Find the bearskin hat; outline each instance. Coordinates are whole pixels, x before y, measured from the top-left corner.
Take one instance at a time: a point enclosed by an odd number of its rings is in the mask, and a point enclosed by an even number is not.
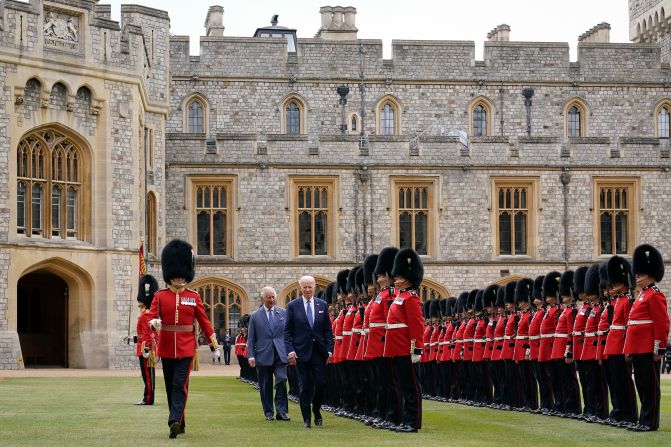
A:
[[[585,289],[585,279],[588,267],[584,266],[580,266],[575,272],[573,280],[574,282],[574,290],[576,295],[584,293]]]
[[[556,271],[552,271],[545,275],[543,282],[543,292],[544,302],[549,297],[555,297],[556,299],[559,290],[559,286],[561,277],[560,273]]]
[[[538,299],[545,303],[545,298],[543,292],[543,284],[545,276],[544,275],[540,275],[535,278],[533,287],[532,296],[534,300]]]
[[[559,288],[559,292],[560,296],[569,296],[573,297],[574,281],[573,283],[574,275],[574,271],[568,270],[561,275]]]
[[[459,296],[458,298],[457,311],[455,312],[460,313],[465,312],[467,308],[467,304],[469,293],[464,291]]]
[[[323,298],[326,302],[328,304],[334,304],[333,295],[335,286],[335,282],[330,282],[326,287],[323,294]]]
[[[392,270],[394,265],[394,261],[395,257],[399,251],[399,249],[395,247],[384,247],[380,252],[373,273],[375,275],[386,275],[392,278]]]
[[[336,294],[347,294],[347,280],[351,269],[345,269],[338,272],[336,282]]]
[[[468,310],[472,310],[474,309],[475,301],[478,290],[479,289],[474,289],[469,292],[468,291],[467,308]]]
[[[473,308],[475,312],[481,312],[484,310],[483,297],[484,290],[480,289],[476,291],[474,306]]]
[[[453,297],[451,297],[447,299],[447,316],[454,317],[457,309],[457,298]]]
[[[526,302],[531,304],[532,298],[531,299],[534,282],[531,278],[523,278],[517,282],[515,290],[515,303]]]
[[[633,271],[634,275],[639,274],[645,274],[650,276],[655,279],[655,282],[659,282],[663,279],[665,266],[661,253],[654,247],[648,244],[641,244],[634,250],[633,259]]]
[[[441,317],[440,304],[440,300],[438,299],[433,299],[429,301],[430,303],[430,317],[433,318],[439,318]]]
[[[610,258],[607,263],[607,267],[608,285],[612,287],[617,284],[622,284],[629,287],[634,285],[632,270],[631,265],[625,258],[616,255]]]
[[[361,265],[357,265],[350,270],[348,274],[346,286],[346,292],[349,293],[357,293],[356,286],[356,276],[357,272],[361,269]]]
[[[374,285],[376,284],[376,279],[374,273],[375,268],[378,260],[378,254],[373,254],[375,255],[370,255],[365,258],[363,265],[363,270],[364,280],[365,286]]]
[[[605,296],[607,289],[609,288],[608,283],[608,272],[607,263],[601,263],[599,266],[599,280],[600,296]]]
[[[600,276],[599,272],[600,268],[600,263],[593,263],[588,269],[585,275],[584,286],[584,293],[589,296],[600,296]]]
[[[422,261],[417,253],[408,247],[399,251],[395,256],[392,272],[392,276],[396,277],[399,276],[404,278],[410,282],[415,289],[419,288],[423,278],[424,272]]]
[[[492,307],[496,304],[497,293],[499,286],[495,284],[491,284],[483,292],[483,308]]]
[[[425,320],[430,318],[430,301],[426,301],[422,303],[423,316]]]
[[[513,304],[515,303],[515,295],[516,281],[509,281],[505,286],[505,292],[504,303],[508,303]]]
[[[355,288],[358,292],[362,294],[366,293],[366,289],[363,266],[362,266],[357,270],[355,278]]]
[[[504,286],[500,286],[497,290],[497,297],[495,302],[495,306],[499,308],[501,308],[505,307],[505,303],[506,287]]]
[[[137,297],[137,301],[143,303],[145,307],[150,308],[155,293],[158,291],[159,287],[157,280],[150,274],[147,274],[140,277]]]
[[[161,263],[163,278],[168,285],[173,278],[184,278],[188,284],[193,281],[195,274],[195,264],[193,250],[192,246],[188,243],[178,239],[174,239],[165,246],[161,254]]]
[[[446,317],[448,315],[447,310],[447,304],[448,300],[445,298],[439,300],[440,314],[441,312],[442,317]]]

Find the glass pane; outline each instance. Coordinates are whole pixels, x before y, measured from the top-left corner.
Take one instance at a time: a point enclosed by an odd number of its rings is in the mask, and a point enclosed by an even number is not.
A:
[[[204,191],[202,187],[198,187],[197,190],[197,208],[201,208],[203,207],[203,203]]]
[[[405,191],[405,208],[412,208],[412,189],[410,188],[406,188]]]
[[[300,110],[295,102],[290,102],[286,109],[286,134],[300,134]]]
[[[394,110],[390,104],[385,104],[382,109],[381,123],[381,135],[394,135]]]
[[[353,116],[351,122],[351,131],[357,131],[357,121],[356,116]]]
[[[428,239],[428,216],[424,213],[418,213],[415,217],[415,246],[414,248],[417,253],[421,255],[427,255]]]
[[[659,138],[669,138],[669,124],[670,118],[668,109],[666,107],[662,107],[659,111],[658,116],[658,132]]]
[[[51,215],[52,235],[56,236],[60,235],[60,222],[61,200],[61,189],[57,187],[52,187],[51,208],[52,210]]]
[[[215,212],[213,216],[213,255],[226,255],[226,216],[224,212]]]
[[[229,314],[228,329],[231,329],[232,334],[237,334],[237,327],[241,314],[240,307],[237,305],[231,305],[229,308]]]
[[[42,214],[43,192],[43,187],[39,184],[33,184],[32,189],[32,234],[42,234]]]
[[[426,209],[428,208],[428,193],[427,188],[422,188],[421,193],[421,208]]]
[[[311,215],[307,212],[299,213],[298,219],[299,223],[298,234],[299,255],[312,255],[312,222]]]
[[[202,255],[210,255],[210,217],[209,212],[204,211],[197,214],[197,254]]]
[[[499,208],[505,208],[504,189],[499,189]]]
[[[613,191],[610,189],[607,190],[606,201],[606,208],[611,209],[613,208]]]
[[[327,255],[327,212],[321,211],[316,213],[315,218],[315,255]]]
[[[77,209],[77,197],[78,191],[74,188],[68,188],[67,205],[67,224],[68,236],[72,237],[75,236],[76,229]]]
[[[616,254],[627,254],[628,246],[627,242],[628,240],[628,224],[627,215],[624,213],[618,213],[616,216],[616,236]]]
[[[574,106],[569,110],[568,131],[569,137],[574,138],[581,136],[580,119],[580,112],[576,106]]]
[[[512,244],[511,237],[512,239],[511,226],[511,217],[509,213],[501,213],[499,216],[499,251],[501,255],[512,255]]]
[[[610,213],[602,213],[600,217],[600,247],[602,255],[607,254],[613,254],[612,241],[612,217]]]
[[[320,190],[315,188],[314,193],[314,208],[316,209],[321,207],[320,202],[321,204],[320,199],[321,197]]]
[[[505,208],[511,208],[511,188],[510,190],[509,188],[505,190]]]
[[[614,208],[619,209],[620,207],[620,190],[618,189],[616,189],[614,193]]]
[[[215,306],[213,313],[213,328],[218,337],[223,337],[225,334],[225,308],[222,306]]]
[[[514,196],[514,202],[513,207],[514,209],[518,209],[520,205],[519,194],[519,189],[514,189],[513,198]]]
[[[28,155],[27,151],[25,147],[20,147],[19,151],[18,162],[18,176],[23,177],[28,177]]]
[[[322,194],[322,198],[321,203],[322,208],[328,208],[327,193],[327,189],[325,188],[323,188],[321,194]]]
[[[303,188],[299,188],[298,191],[298,208],[300,209],[305,208],[305,189]]]
[[[522,189],[520,195],[521,193],[521,203],[520,207],[523,209],[526,209],[527,207],[526,198],[527,200],[527,193],[526,188],[524,189]]]
[[[188,129],[189,133],[200,133],[204,132],[203,125],[203,109],[201,104],[197,101],[193,101],[189,106]]]
[[[219,188],[217,187],[213,187],[212,196],[212,208],[219,208]]]
[[[474,136],[486,136],[486,111],[482,105],[478,105],[475,109],[473,115],[473,124]]]
[[[519,212],[521,213],[516,213],[515,218],[514,228],[515,232],[515,255],[525,255],[527,252],[527,223],[526,214]]]
[[[418,188],[413,188],[414,198],[412,206],[413,210],[414,209],[420,208],[420,189]]]
[[[223,187],[220,187],[220,208],[224,208],[223,209],[227,208],[227,189],[225,186],[221,186]]]
[[[210,208],[211,206],[211,194],[212,192],[211,187],[205,187],[204,190],[204,208]]]
[[[406,207],[405,202],[405,190],[402,188],[400,188],[399,191],[399,208],[401,208],[401,209]]]
[[[312,208],[312,201],[313,189],[311,188],[307,188],[306,191],[306,200],[305,207],[308,208]]]
[[[19,182],[17,186],[17,226],[20,233],[24,232],[23,230],[26,224],[26,186],[24,182]]]
[[[627,199],[627,189],[622,189],[621,192],[621,209],[626,209],[628,208]]]
[[[412,248],[412,235],[411,216],[409,213],[405,212],[400,214],[399,219],[399,248]]]
[[[604,209],[605,208],[606,198],[605,200],[606,194],[606,190],[602,188],[600,191],[600,209]]]

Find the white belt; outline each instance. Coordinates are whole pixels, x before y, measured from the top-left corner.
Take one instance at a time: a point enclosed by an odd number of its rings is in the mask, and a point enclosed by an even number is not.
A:
[[[526,336],[518,336],[517,335],[516,340],[526,340],[530,337]]]
[[[353,334],[363,334],[364,332],[364,330],[362,329],[354,329],[352,330]]]
[[[652,324],[654,323],[653,320],[629,320],[628,325],[639,325]]]
[[[610,328],[612,330],[626,330],[626,326],[622,325],[611,325]],[[630,323],[631,325],[631,322]]]
[[[542,334],[541,333],[540,338],[551,338],[555,336],[555,334]]]
[[[463,339],[464,344],[465,343],[469,343],[474,341],[474,339],[472,338],[468,339]]]
[[[477,343],[485,343],[486,341],[486,339],[474,339],[474,342]]]
[[[554,336],[558,338],[567,338],[569,337],[568,334],[560,333],[555,333]]]
[[[447,342],[439,342],[438,344],[439,346],[443,346],[447,344]]]
[[[498,341],[503,341],[504,339],[504,337],[495,337],[495,339],[493,340]]]
[[[486,338],[485,341],[486,342],[490,343],[494,341],[494,340],[490,338]]]
[[[574,337],[579,336],[581,336],[585,334],[581,331],[579,331],[575,332],[575,330],[572,334]]]
[[[406,328],[408,327],[407,324],[403,323],[395,323],[391,324],[387,324],[387,329],[393,329]]]
[[[342,340],[343,338],[343,336],[341,335],[336,335],[335,338],[337,340]]]
[[[530,336],[529,339],[532,340],[536,340],[540,339],[540,335],[536,336]]]
[[[386,327],[388,325],[385,323],[380,323],[376,322],[374,324],[373,322],[369,323],[369,325],[370,328]]]
[[[350,336],[354,333],[351,331],[343,331],[343,336]]]
[[[508,340],[512,339],[512,336],[505,336],[504,335],[503,340]]]
[[[601,336],[607,334],[608,332],[608,330],[604,330],[606,331],[597,331],[596,334],[597,336]]]
[[[594,337],[598,334],[594,333],[587,333],[586,331],[585,336],[586,337]]]
[[[430,346],[431,348],[431,346],[435,346],[437,343],[435,342],[431,342],[427,344]]]

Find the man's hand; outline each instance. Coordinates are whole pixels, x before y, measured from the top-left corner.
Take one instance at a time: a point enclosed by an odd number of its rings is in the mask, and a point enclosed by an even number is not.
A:
[[[418,363],[420,361],[421,357],[421,355],[413,355],[415,354],[411,355],[411,362],[414,363]]]
[[[250,367],[255,368],[256,364],[255,359],[253,358],[249,358],[248,361]]]
[[[566,364],[570,364],[573,363],[573,358],[565,358],[565,362]]]
[[[153,332],[154,331],[160,330],[161,326],[161,320],[159,319],[153,319],[149,321],[150,328]]]
[[[631,355],[625,354],[625,361],[627,362],[631,362],[632,360],[632,359]]]
[[[147,359],[149,356],[150,352],[149,348],[144,348],[142,354],[143,358]]]
[[[288,359],[288,363],[291,365],[295,365],[297,360],[297,356],[296,356],[295,352],[291,352],[287,355]]]
[[[661,355],[655,354],[657,355],[653,355],[653,360],[656,362],[662,360],[663,356]]]

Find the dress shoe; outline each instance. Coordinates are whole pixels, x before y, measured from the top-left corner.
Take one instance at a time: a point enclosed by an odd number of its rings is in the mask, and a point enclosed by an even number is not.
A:
[[[183,433],[183,429],[178,421],[177,421],[170,423],[170,429],[169,438],[173,439],[177,437],[177,435]]]
[[[303,428],[310,429],[311,427],[311,422],[309,421],[305,421],[303,425],[305,427]]]
[[[396,427],[397,428],[393,431],[404,433],[411,433],[419,431],[417,429],[417,428],[410,426],[401,424],[400,426]]]
[[[266,415],[265,418],[267,421],[271,421],[273,420],[273,416],[271,415]]]
[[[134,405],[149,405],[143,400],[139,400],[141,401],[136,402]]]
[[[290,421],[290,417],[286,414],[282,413],[278,413],[276,416],[277,421],[278,420],[285,421]]]
[[[314,422],[315,426],[322,426],[323,424],[323,419],[321,418],[317,419],[315,419]]]

